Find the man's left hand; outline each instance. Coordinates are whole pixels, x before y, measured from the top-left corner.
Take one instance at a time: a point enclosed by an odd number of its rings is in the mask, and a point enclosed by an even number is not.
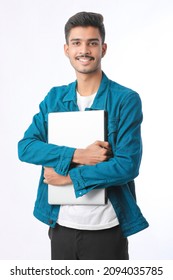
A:
[[[48,167],[44,167],[44,183],[47,184],[53,185],[56,186],[60,186],[64,185],[62,186],[68,185],[72,183],[71,179],[69,175],[65,176],[63,176],[55,172],[53,168]]]

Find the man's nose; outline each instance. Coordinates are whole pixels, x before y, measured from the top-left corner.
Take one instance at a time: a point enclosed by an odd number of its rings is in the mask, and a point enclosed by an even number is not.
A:
[[[84,55],[88,55],[92,53],[91,52],[89,46],[86,44],[82,44],[80,50],[80,54]]]

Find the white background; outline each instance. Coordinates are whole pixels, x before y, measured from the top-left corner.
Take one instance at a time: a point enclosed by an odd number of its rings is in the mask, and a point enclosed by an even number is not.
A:
[[[172,102],[173,84],[173,1],[169,0],[68,0],[64,1],[52,0],[0,0],[0,121],[1,125],[0,150],[1,171],[0,182],[0,259],[29,260],[50,259],[50,246],[47,234],[48,227],[35,219],[32,215],[40,172],[40,167],[20,162],[17,155],[17,142],[21,139],[33,116],[38,110],[38,105],[52,86],[67,84],[75,79],[74,72],[63,52],[64,36],[64,24],[70,16],[80,11],[90,11],[99,12],[104,15],[107,34],[106,39],[108,46],[108,51],[102,63],[103,69],[109,78],[135,90],[140,94],[143,104],[144,119],[142,127],[144,150],[140,174],[136,181],[137,187],[138,203],[144,215],[150,223],[149,228],[129,238],[130,248],[130,256],[132,260],[173,259],[173,203],[172,194],[173,182],[172,178],[173,170],[172,160],[173,154],[173,138],[172,134],[173,108]]]

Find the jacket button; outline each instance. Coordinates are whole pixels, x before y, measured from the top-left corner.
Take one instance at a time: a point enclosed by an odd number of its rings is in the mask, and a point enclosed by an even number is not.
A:
[[[48,222],[50,225],[53,224],[53,220],[50,219]]]

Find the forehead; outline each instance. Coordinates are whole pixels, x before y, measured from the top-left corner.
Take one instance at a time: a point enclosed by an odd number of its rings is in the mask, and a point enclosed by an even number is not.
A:
[[[101,36],[98,28],[90,26],[86,27],[84,27],[78,26],[80,27],[75,27],[71,29],[69,36],[69,41],[73,40],[74,39],[85,40],[96,39],[101,40]]]

